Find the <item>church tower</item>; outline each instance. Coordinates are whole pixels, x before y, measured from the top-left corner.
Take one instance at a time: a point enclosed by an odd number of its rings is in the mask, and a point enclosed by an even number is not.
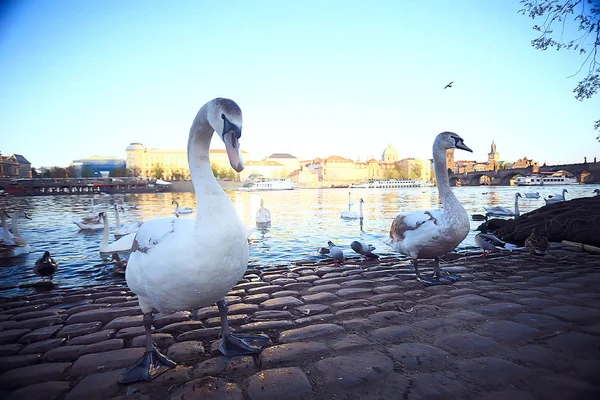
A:
[[[499,169],[500,154],[498,153],[496,148],[495,141],[493,141],[491,145],[491,150],[489,154],[488,152],[488,162],[487,162],[489,171],[490,170],[495,170]]]

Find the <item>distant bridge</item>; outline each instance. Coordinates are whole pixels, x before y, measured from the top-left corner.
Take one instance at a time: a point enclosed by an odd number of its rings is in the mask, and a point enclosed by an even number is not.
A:
[[[510,185],[510,181],[518,176],[525,176],[533,173],[533,167],[526,168],[506,169],[502,169],[495,171],[477,171],[461,174],[449,174],[450,184],[456,186],[458,180],[462,186],[478,186],[482,176],[488,176],[491,180],[491,186],[506,186]],[[545,165],[539,167],[539,172],[544,172],[567,171],[576,177],[579,182],[584,183],[600,183],[600,163],[591,163],[554,165]]]

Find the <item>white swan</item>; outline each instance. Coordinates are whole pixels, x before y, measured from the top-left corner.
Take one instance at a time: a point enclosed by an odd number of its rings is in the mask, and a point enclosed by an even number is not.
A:
[[[350,200],[349,202],[349,210],[341,212],[341,218],[344,219],[363,219],[363,206],[364,200],[361,198],[359,202],[359,210],[358,214],[356,211],[350,209],[353,204]],[[350,197],[350,192],[349,195]]]
[[[31,219],[26,213],[20,210],[13,213],[11,220],[12,237],[8,238],[4,237],[0,242],[0,258],[12,258],[23,254],[27,254],[31,252],[31,248],[21,235],[18,225],[18,219],[21,218]],[[3,235],[7,234],[8,230],[5,226],[3,229]]]
[[[269,339],[259,335],[232,334],[227,323],[227,305],[224,298],[246,271],[249,253],[246,228],[236,212],[233,204],[216,180],[211,169],[209,154],[210,143],[214,131],[223,140],[232,168],[239,172],[244,168],[238,140],[241,136],[242,114],[236,103],[231,100],[219,98],[208,102],[199,111],[190,130],[188,142],[188,157],[191,177],[197,199],[197,213],[195,219],[181,219],[173,217],[155,219],[145,222],[138,231],[126,271],[126,279],[130,289],[138,295],[140,307],[143,313],[147,339],[146,352],[142,358],[127,369],[118,380],[123,383],[151,379],[176,364],[157,351],[152,341],[151,330],[154,310],[164,313],[193,309],[217,303],[221,319],[222,339],[219,349],[225,355],[257,354]]]
[[[194,210],[192,207],[186,206],[180,207],[178,201],[176,200],[172,200],[172,204],[175,204],[176,206],[174,212],[176,215],[185,214],[190,214],[194,212]]]
[[[413,265],[418,279],[426,285],[449,283],[459,279],[452,276],[440,277],[439,257],[455,249],[468,235],[470,226],[469,217],[465,209],[453,193],[449,181],[446,159],[446,150],[453,148],[460,149],[472,152],[470,148],[466,146],[460,136],[451,132],[442,132],[435,138],[433,145],[433,161],[439,196],[442,202],[443,208],[438,210],[416,211],[405,214],[398,215],[392,223],[390,231],[390,245],[396,251],[412,258]],[[428,259],[435,258],[434,278],[421,278],[418,268],[418,259]]]
[[[105,212],[101,212],[99,215],[103,222],[103,226],[104,228],[102,240],[99,249],[100,253],[109,253],[125,251],[130,251],[132,247],[135,236],[134,232],[124,236],[112,243],[108,244],[109,233],[110,227],[109,229],[108,218]]]
[[[569,193],[567,189],[563,189],[562,192],[562,194],[557,194],[553,196],[551,194],[548,198],[544,199],[546,204],[546,205],[555,203],[562,202],[566,201],[565,194],[565,193]]]
[[[518,205],[518,199],[523,196],[519,193],[515,193],[515,203],[514,210],[505,207],[499,206],[487,207],[483,207],[486,211],[486,216],[505,217],[519,217],[520,213]]]
[[[0,221],[2,228],[2,232],[0,238],[0,243],[2,243],[2,241],[12,241],[13,236],[8,227],[7,218],[10,218],[10,216],[4,209],[0,210]]]
[[[269,226],[271,223],[271,215],[269,210],[265,208],[264,207],[264,201],[261,197],[260,203],[260,207],[257,211],[256,216],[256,225],[259,226]]]
[[[539,192],[528,192],[524,193],[524,198],[533,199],[539,199],[540,197],[540,196]]]
[[[128,234],[137,232],[141,224],[140,222],[133,222],[121,224],[120,220],[120,216],[118,207],[115,203],[114,207],[115,217],[115,229],[113,233],[115,238],[119,238]]]
[[[593,193],[597,196],[600,196],[600,189],[594,189]]]

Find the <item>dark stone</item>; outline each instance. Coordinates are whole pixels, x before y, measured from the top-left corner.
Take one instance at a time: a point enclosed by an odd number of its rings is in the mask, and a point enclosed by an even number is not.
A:
[[[43,317],[53,316],[57,316],[60,312],[64,312],[63,310],[51,309],[47,309],[43,310],[21,313],[13,316],[11,320],[17,321],[21,321],[29,319],[35,319]]]
[[[287,343],[312,339],[343,334],[345,332],[343,328],[334,324],[319,324],[315,325],[309,326],[284,331],[280,333],[279,340],[280,343]]]
[[[294,365],[298,365],[306,361],[311,358],[317,357],[321,357],[329,351],[329,348],[322,342],[299,342],[295,343],[283,344],[269,347],[263,350],[261,354],[262,358],[262,364],[267,367],[290,364]]]
[[[176,362],[186,362],[201,358],[205,355],[205,351],[202,342],[198,341],[186,341],[173,344],[168,348],[167,355],[171,359]]]
[[[9,344],[15,342],[21,337],[31,331],[30,329],[8,329],[10,330],[0,331],[0,345],[5,344]]]
[[[78,323],[64,326],[56,335],[57,338],[72,338],[85,335],[99,331],[102,327],[101,322],[90,322],[86,323]]]
[[[41,361],[41,354],[30,354],[26,355],[18,355],[2,357],[0,360],[0,372],[11,370],[17,368],[26,367],[24,366],[35,364]]]
[[[527,307],[520,304],[504,302],[499,303],[495,303],[489,304],[479,307],[479,311],[483,313],[490,314],[494,314],[511,313],[511,314],[523,312]]]
[[[259,304],[264,302],[270,299],[271,297],[269,294],[265,293],[260,293],[262,294],[257,294],[251,295],[244,297],[244,302],[246,303]]]
[[[284,329],[289,328],[294,326],[294,322],[287,320],[272,320],[270,321],[259,321],[241,325],[239,329],[243,332],[262,332],[268,330],[273,330]]]
[[[187,400],[191,399],[214,400],[220,400],[224,399],[231,400],[244,400],[242,391],[237,384],[228,382],[221,378],[217,378],[210,376],[197,379],[188,382],[174,392],[168,400]]]
[[[216,327],[212,328],[198,329],[186,332],[177,336],[176,339],[179,342],[193,340],[216,339],[221,332],[221,327]]]
[[[511,319],[516,322],[522,324],[538,329],[543,332],[553,332],[568,329],[569,326],[570,325],[554,317],[543,314],[536,314],[524,313],[522,314],[518,314],[512,317]]]
[[[493,353],[501,350],[501,346],[496,342],[470,332],[465,332],[463,333],[454,334],[442,337],[435,342],[435,346],[444,350],[452,354],[483,355]]]
[[[65,381],[51,381],[30,385],[13,391],[5,400],[55,400],[61,398],[64,394],[70,390],[70,383]]]
[[[323,384],[327,388],[347,388],[359,385],[368,382],[383,379],[388,374],[393,372],[393,363],[390,358],[378,352],[364,352],[350,356],[341,356],[323,359],[315,364],[315,368],[322,378]]]
[[[115,336],[116,338],[125,339],[132,339],[136,337],[141,335],[145,335],[145,330],[144,326],[136,326],[134,327],[124,328],[119,330],[116,334]],[[151,330],[154,331],[154,329]]]
[[[545,308],[542,312],[566,321],[584,324],[590,321],[594,321],[598,316],[598,311],[593,308],[573,306],[568,306],[560,306]]]
[[[3,357],[10,356],[18,354],[21,349],[23,348],[23,344],[14,343],[12,344],[0,345],[0,357]]]
[[[194,378],[197,378],[205,376],[216,376],[220,375],[227,376],[242,374],[254,373],[258,368],[252,356],[244,356],[242,357],[238,356],[236,357],[215,357],[199,363],[194,370],[193,374]]]
[[[467,309],[471,308],[476,305],[482,305],[490,302],[490,299],[479,295],[471,294],[464,295],[458,296],[442,302],[441,306],[449,308],[463,308]]]
[[[43,327],[29,333],[21,337],[19,340],[20,343],[26,343],[37,342],[43,340],[49,339],[63,326],[59,325],[53,325],[51,326]]]
[[[369,320],[381,325],[384,326],[401,324],[404,323],[410,319],[410,315],[396,311],[383,311],[381,312],[377,312],[369,316]]]
[[[377,311],[377,307],[373,306],[369,306],[371,307],[363,307],[349,308],[336,311],[335,316],[336,317],[340,318],[355,317],[361,315],[367,314],[371,314],[376,311]]]
[[[316,315],[299,318],[295,320],[294,321],[295,324],[300,326],[301,325],[317,323],[321,324],[322,323],[330,321],[334,319],[334,314],[318,314]]]
[[[300,292],[292,290],[282,290],[271,294],[271,297],[274,298],[284,297],[288,296],[299,297],[301,296]]]
[[[415,329],[409,326],[399,325],[393,325],[393,326],[376,329],[371,332],[371,336],[376,339],[388,343],[392,343],[412,341],[416,333]]]
[[[367,319],[363,318],[359,318],[355,319],[343,321],[340,323],[346,328],[353,330],[365,331],[373,328],[373,322]]]
[[[322,284],[317,286],[309,287],[307,290],[308,293],[312,293],[325,292],[337,290],[341,288],[340,284],[334,283],[336,284]]]
[[[108,351],[103,353],[82,355],[73,365],[70,372],[70,376],[77,377],[92,374],[92,373],[105,371],[127,367],[128,366],[141,357],[145,350],[144,348],[130,348]]]
[[[98,321],[105,324],[118,317],[139,315],[142,313],[139,307],[118,307],[116,308],[101,308],[101,309],[85,311],[74,314],[69,317],[66,322],[68,324],[85,323]]]
[[[135,316],[129,316],[119,317],[114,319],[104,326],[104,329],[113,329],[118,330],[123,328],[132,327],[143,326],[143,315],[137,315]]]
[[[340,297],[347,298],[363,298],[371,296],[373,294],[371,288],[344,288],[346,289],[341,289],[335,292],[336,295]]]
[[[13,369],[0,375],[0,387],[11,389],[49,381],[61,380],[61,379],[65,372],[71,365],[70,363],[41,363],[43,364],[29,365],[24,367]]]
[[[118,370],[101,373],[97,373],[86,376],[67,394],[65,400],[101,400],[106,399],[117,394],[122,386],[118,381],[119,377],[124,372],[123,368]]]
[[[450,354],[440,349],[421,343],[403,343],[403,344],[392,346],[388,348],[388,354],[403,365],[407,370],[427,371],[446,370],[450,368],[453,364],[452,358]]]
[[[473,359],[457,362],[458,374],[475,381],[486,389],[489,389],[500,386],[517,385],[521,383],[526,382],[531,374],[527,369],[511,362],[502,359],[491,357],[482,357]]]
[[[260,304],[261,307],[267,309],[279,309],[283,308],[284,309],[290,307],[296,307],[300,306],[304,304],[301,300],[291,296],[283,297],[271,299],[267,300]]]
[[[153,325],[157,330],[163,327],[174,323],[187,321],[190,320],[191,313],[188,311],[179,311],[172,314],[163,315],[159,314],[155,315],[153,319]]]
[[[365,348],[375,344],[374,343],[365,338],[363,338],[355,334],[351,334],[337,339],[333,339],[329,345],[333,350],[337,351],[341,351],[349,349],[360,348]]]
[[[538,308],[544,308],[556,306],[561,305],[561,303],[557,301],[543,298],[531,297],[527,298],[523,298],[516,300],[519,302],[528,306]]]
[[[167,333],[178,334],[196,329],[199,329],[204,327],[203,323],[198,321],[186,320],[187,321],[182,321],[169,324],[157,330],[158,333]]]
[[[113,338],[115,334],[115,330],[111,329],[112,330],[104,330],[85,335],[70,339],[69,342],[70,345],[82,345],[91,344],[107,340]]]
[[[264,311],[258,311],[253,314],[252,319],[255,320],[272,320],[280,318],[283,319],[287,319],[292,317],[291,312],[286,310],[268,310]]]
[[[246,388],[246,395],[248,400],[285,400],[301,399],[311,394],[312,390],[311,384],[307,377],[301,369],[296,367],[283,368],[263,370],[247,379],[245,384]]]
[[[329,310],[330,306],[322,304],[307,304],[309,305],[304,305],[296,308],[297,311],[304,315],[312,315],[322,313]]]
[[[578,332],[567,332],[565,333],[561,333],[547,340],[548,347],[559,350],[572,357],[588,359],[600,359],[600,339],[596,336]]]
[[[175,340],[171,334],[163,333],[154,333],[151,335],[153,341],[158,348],[166,348],[170,346],[175,343]],[[146,346],[146,334],[134,337],[131,343],[131,347],[142,347]]]
[[[318,292],[320,293],[316,293],[307,295],[303,295],[302,298],[305,302],[309,303],[313,303],[332,302],[340,299],[339,298],[339,297],[329,292]]]
[[[23,349],[21,350],[20,354],[27,354],[44,353],[50,350],[62,345],[66,342],[66,338],[59,338],[55,339],[48,339],[40,342],[36,342],[28,345]]]
[[[532,339],[539,335],[540,331],[536,329],[510,321],[500,320],[495,320],[482,323],[476,328],[475,333],[501,341],[508,342],[518,342],[527,341]]]
[[[42,359],[46,362],[67,362],[74,361],[80,356],[82,348],[84,348],[84,345],[76,345],[74,346],[69,346],[59,347],[52,349],[45,353]]]

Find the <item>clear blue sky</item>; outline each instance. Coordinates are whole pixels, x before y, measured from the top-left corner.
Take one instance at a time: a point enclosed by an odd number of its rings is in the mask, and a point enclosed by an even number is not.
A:
[[[379,157],[389,142],[405,157],[431,157],[431,144],[436,134],[447,129],[460,134],[475,154],[456,154],[457,158],[485,160],[494,138],[502,160],[515,160],[524,156],[546,163],[577,162],[600,155],[592,122],[600,117],[600,96],[579,103],[571,92],[582,75],[569,79],[584,59],[573,52],[537,51],[529,45],[535,34],[532,20],[517,13],[521,6],[517,0],[377,1],[190,1],[42,0],[14,2],[0,6],[0,149],[4,155],[21,153],[35,166],[67,166],[72,160],[97,155],[125,157],[125,149],[130,142],[141,142],[148,147],[184,148],[192,120],[202,104],[215,97],[228,97],[239,103],[245,116],[241,147],[257,159],[275,152],[288,152],[303,159],[336,154],[351,158]],[[455,82],[451,89],[441,90],[450,80]]]

